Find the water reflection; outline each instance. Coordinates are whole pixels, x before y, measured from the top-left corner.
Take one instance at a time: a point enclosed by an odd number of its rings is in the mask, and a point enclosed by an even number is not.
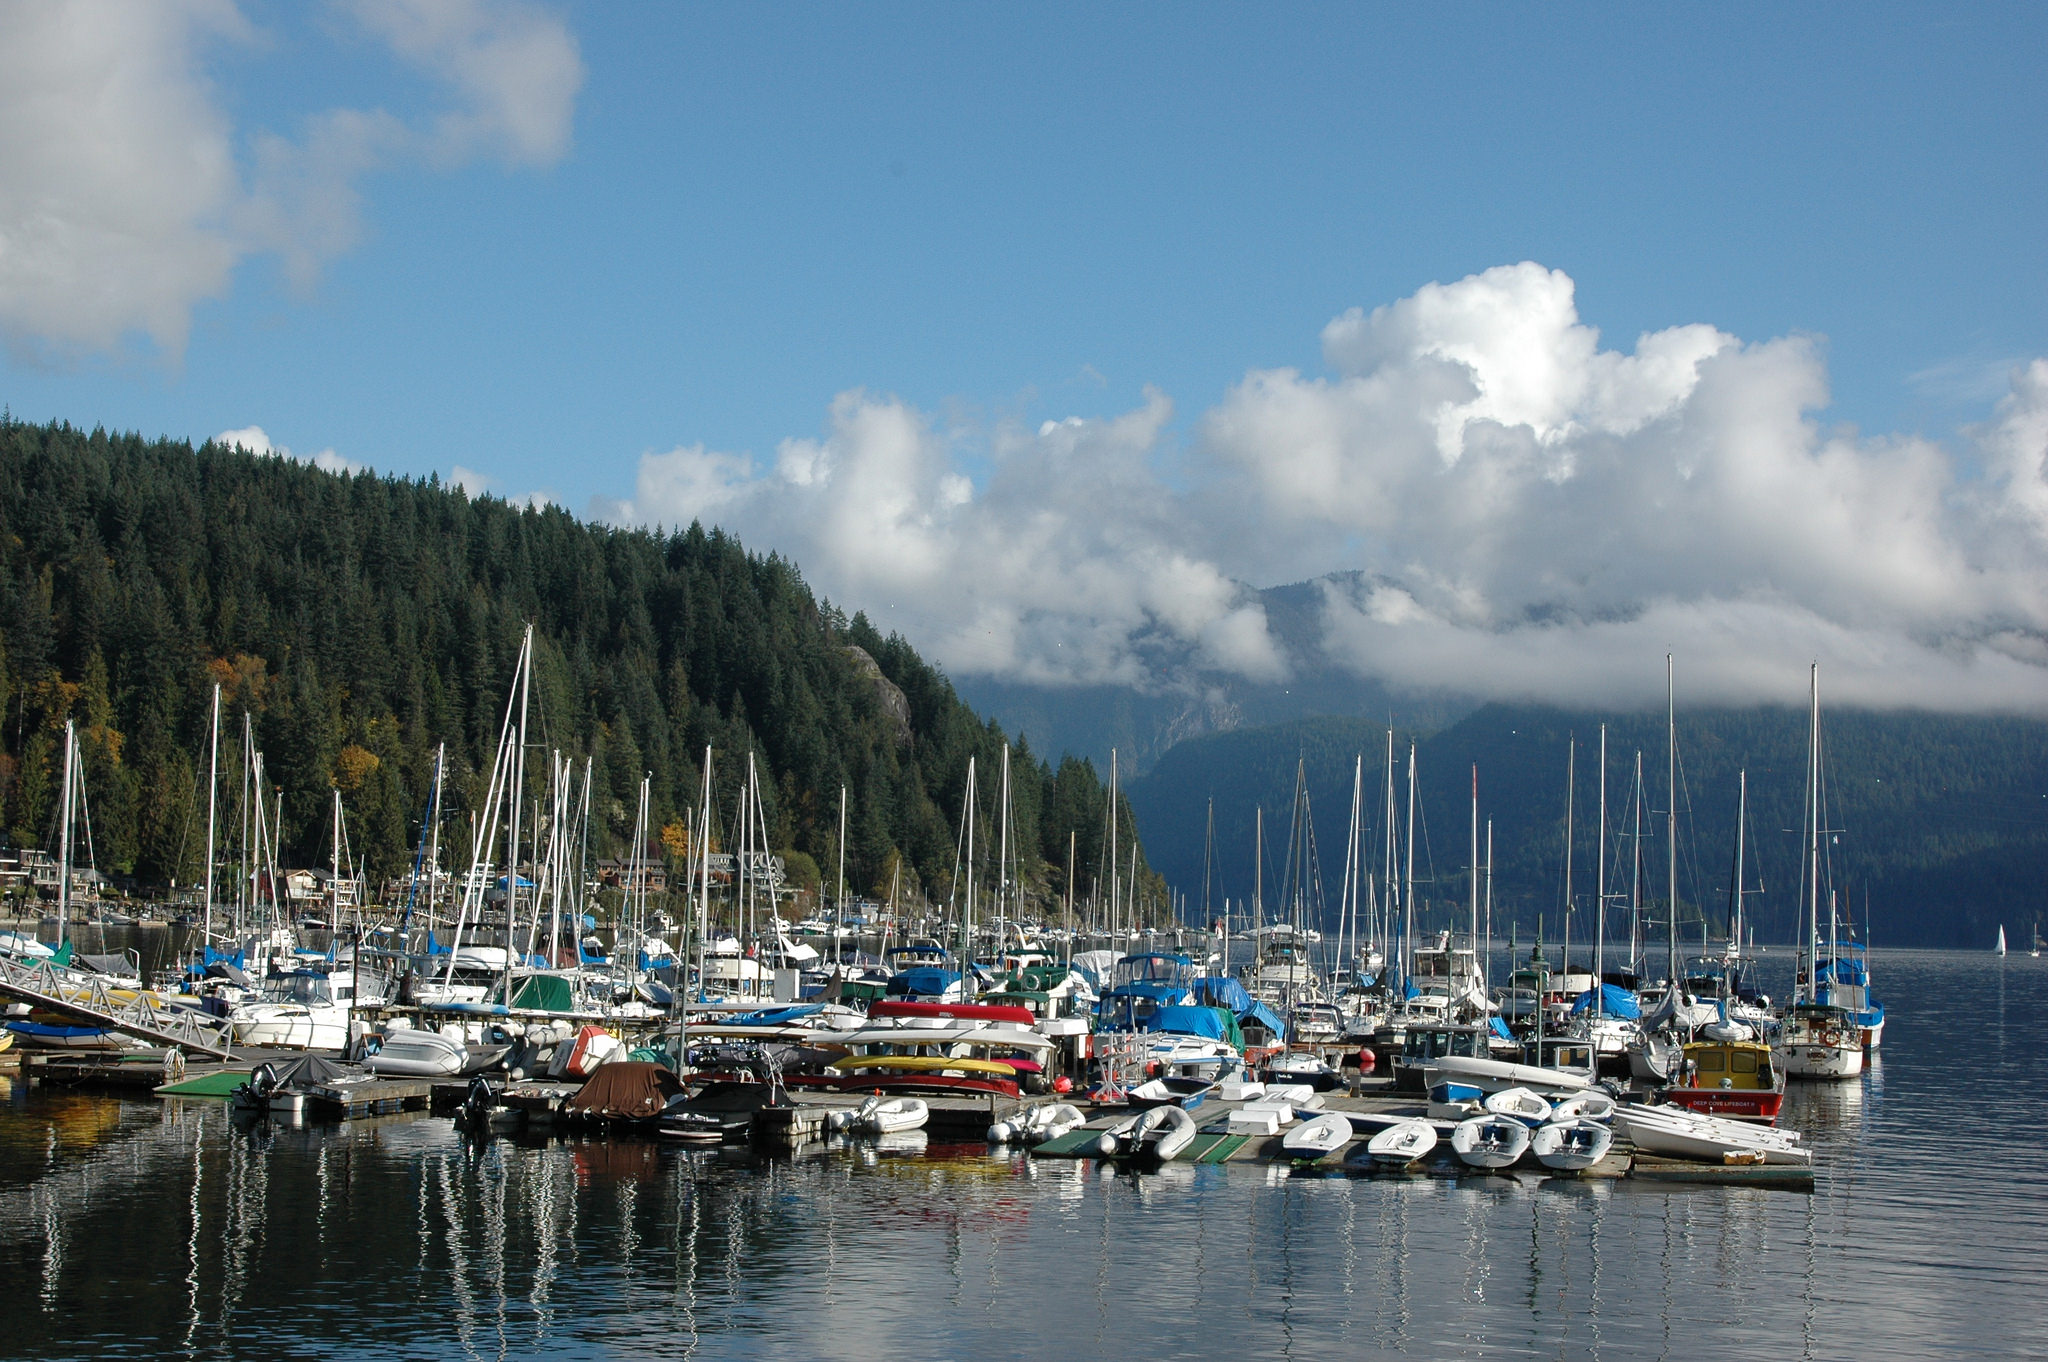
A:
[[[637,1354],[734,1357],[1099,1353],[1143,1337],[1159,1353],[1273,1355],[1839,1355],[1875,1338],[1893,1355],[2024,1352],[2047,1275],[2033,1250],[2048,1158],[2022,1138],[2032,1119],[2012,1094],[2039,1091],[2045,1061],[2030,1042],[1987,1043],[1961,1066],[1942,1024],[1898,1003],[1884,1058],[1862,1084],[1800,1086],[1786,1104],[1823,1161],[1815,1195],[1519,1176],[1366,1180],[1248,1167],[1176,1165],[1157,1177],[940,1144],[840,1144],[780,1162],[624,1140],[461,1137],[446,1120],[399,1116],[342,1127],[235,1122],[218,1103],[123,1103],[59,1092],[12,1093],[0,1119],[0,1234],[22,1293],[6,1354],[126,1356],[174,1350],[230,1357],[336,1350],[476,1358]],[[1885,955],[1893,998],[1940,997],[1947,1018],[1994,1013],[2002,986],[2013,1016],[2038,1016],[2048,997],[2039,968],[1975,969],[1933,957],[1919,979]],[[2004,1150],[1997,1184],[1977,1178],[1963,1155],[1992,1144]]]

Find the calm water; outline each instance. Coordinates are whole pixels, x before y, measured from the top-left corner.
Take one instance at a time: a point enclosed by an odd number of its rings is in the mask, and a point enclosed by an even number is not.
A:
[[[219,1102],[159,1104],[16,1090],[0,1111],[0,1275],[8,1290],[0,1356],[48,1358],[198,1354],[212,1356],[875,1358],[1097,1357],[1141,1348],[1147,1357],[1927,1357],[2048,1355],[2048,1148],[2041,1139],[2048,960],[1880,951],[1873,969],[1892,1014],[1880,1065],[1857,1086],[1796,1089],[1785,1112],[1822,1154],[1815,1194],[1504,1179],[1397,1182],[1295,1177],[1257,1167],[1181,1168],[1134,1180],[1081,1164],[944,1149],[913,1157],[842,1152],[769,1165],[628,1141],[460,1140],[446,1119],[404,1118],[352,1126],[237,1130]]]

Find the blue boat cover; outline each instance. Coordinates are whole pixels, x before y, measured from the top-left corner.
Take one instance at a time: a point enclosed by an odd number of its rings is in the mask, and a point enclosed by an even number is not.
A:
[[[1268,1005],[1253,999],[1247,1009],[1236,1014],[1240,1025],[1255,1024],[1263,1027],[1275,1037],[1285,1036],[1286,1032],[1286,1024]]]
[[[1495,1016],[1490,1019],[1490,1029],[1492,1034],[1502,1040],[1513,1040],[1514,1038],[1505,1021],[1500,1016]]]
[[[429,956],[447,954],[451,953],[451,948],[440,943],[430,928],[427,937],[427,952]]]
[[[959,972],[931,966],[913,966],[893,976],[887,983],[886,992],[890,997],[917,996],[941,996],[963,978]]]
[[[1635,993],[1613,984],[1601,984],[1601,1004],[1603,1014],[1629,1020],[1637,1020],[1642,1016],[1640,1003]],[[1573,1015],[1591,1010],[1593,994],[1590,990],[1578,996],[1571,1009]]]
[[[1255,1003],[1240,982],[1227,976],[1203,976],[1195,980],[1194,992],[1197,1002],[1209,1006],[1223,1007],[1239,1017]]]
[[[724,1024],[740,1026],[773,1026],[784,1025],[823,1012],[824,1004],[803,1004],[759,1010],[728,1018]]]
[[[1224,1015],[1209,1006],[1163,1005],[1156,1008],[1147,1021],[1144,1030],[1192,1035],[1215,1040],[1227,1039]]]

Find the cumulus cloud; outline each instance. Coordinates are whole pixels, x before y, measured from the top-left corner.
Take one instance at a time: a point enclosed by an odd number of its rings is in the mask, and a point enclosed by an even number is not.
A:
[[[717,523],[790,555],[834,599],[881,614],[956,671],[1030,681],[1193,687],[1218,673],[1263,683],[1329,666],[1406,691],[1625,705],[1661,698],[1663,654],[1677,652],[1688,696],[1732,703],[1799,696],[1807,660],[1819,659],[1831,694],[1845,702],[2048,710],[2048,360],[2011,371],[2008,394],[1960,454],[1922,437],[1865,438],[1822,425],[1829,387],[1821,345],[1802,335],[1749,342],[1701,323],[1652,332],[1617,350],[1578,316],[1570,277],[1524,262],[1339,315],[1322,332],[1326,373],[1254,370],[1199,418],[1185,448],[1167,438],[1171,404],[1159,393],[1123,416],[986,431],[985,448],[959,448],[902,401],[858,392],[840,395],[823,438],[785,440],[771,462],[694,445],[643,457],[633,500],[599,507],[614,520]],[[1323,578],[1319,638],[1291,653],[1276,640],[1253,586]]]
[[[253,426],[222,432],[213,438],[213,443],[228,448],[239,448],[256,455],[292,459],[332,473],[351,474],[368,471],[367,466],[339,456],[331,447],[309,455],[299,455],[288,447],[273,443],[262,427]]]
[[[1278,679],[1287,668],[1254,594],[1183,542],[1186,514],[1152,466],[1172,404],[1154,392],[1142,407],[1109,420],[1072,419],[992,432],[986,452],[988,473],[979,487],[929,417],[894,398],[852,391],[836,399],[823,437],[785,440],[765,468],[749,457],[689,446],[643,457],[633,499],[593,507],[611,520],[683,524],[702,518],[791,555],[829,596],[869,610],[884,628],[900,628],[956,670],[1043,683],[1164,684],[1189,667],[1215,669],[1260,679]]]
[[[558,19],[519,0],[454,0],[433,4],[394,0],[359,0],[344,7],[400,61],[431,78],[442,106],[409,118],[380,109],[331,109],[313,115],[294,131],[236,128],[209,74],[209,62],[225,49],[250,60],[264,37],[231,0],[113,0],[65,5],[0,0],[0,332],[19,353],[49,359],[118,348],[140,338],[174,358],[183,350],[195,305],[228,292],[236,265],[255,254],[275,254],[302,284],[359,236],[358,182],[370,170],[405,162],[450,165],[483,156],[514,165],[549,164],[565,152],[583,68],[573,39]]]

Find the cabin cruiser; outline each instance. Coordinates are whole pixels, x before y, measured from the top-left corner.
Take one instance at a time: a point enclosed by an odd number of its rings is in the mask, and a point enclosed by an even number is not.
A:
[[[356,1006],[384,1003],[382,982],[374,975],[366,975],[360,993],[354,967],[327,969],[295,969],[265,977],[258,997],[232,1008],[228,1017],[236,1045],[339,1050],[350,1044],[349,1024]]]

